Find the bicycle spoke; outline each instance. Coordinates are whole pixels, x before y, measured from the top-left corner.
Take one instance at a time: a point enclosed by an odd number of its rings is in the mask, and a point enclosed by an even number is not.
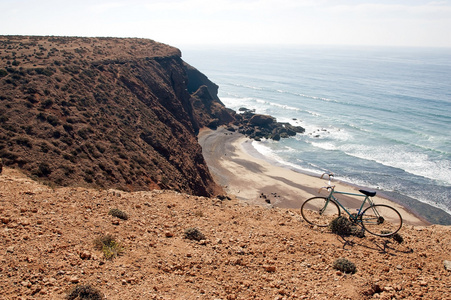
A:
[[[303,217],[308,223],[321,227],[327,227],[334,218],[340,216],[340,211],[338,205],[333,201],[326,198],[320,197],[315,197],[309,199],[305,201],[301,208],[301,213]]]
[[[390,236],[394,234],[401,228],[402,224],[402,218],[397,210],[387,205],[380,204],[376,204],[367,208],[362,215],[362,224],[365,229],[370,233],[379,236]]]

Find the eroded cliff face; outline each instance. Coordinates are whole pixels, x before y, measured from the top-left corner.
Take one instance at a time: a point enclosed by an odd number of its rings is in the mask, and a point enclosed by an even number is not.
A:
[[[63,186],[74,185],[121,188],[126,190],[171,189],[197,195],[213,195],[221,189],[214,183],[203,158],[196,136],[199,128],[216,119],[218,124],[227,119],[226,110],[213,90],[210,96],[214,103],[208,105],[202,85],[215,86],[183,62],[178,49],[146,39],[40,37],[2,36],[0,40],[0,155],[5,165],[19,168],[40,179]],[[214,112],[222,116],[211,115],[204,107],[197,111],[195,103],[198,99],[208,107],[215,106]],[[188,90],[188,66],[191,74],[196,74],[190,87],[192,94]]]

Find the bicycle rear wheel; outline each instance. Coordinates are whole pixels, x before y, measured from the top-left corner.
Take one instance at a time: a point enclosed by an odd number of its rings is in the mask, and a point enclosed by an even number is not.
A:
[[[340,210],[338,206],[334,201],[327,198],[321,197],[314,197],[306,200],[303,204],[301,208],[301,213],[304,219],[310,224],[315,225],[321,227],[325,227],[329,226],[330,222],[334,219],[340,216]]]
[[[378,204],[371,206],[364,210],[361,218],[364,229],[370,233],[377,236],[388,237],[394,234],[399,231],[402,225],[402,218],[399,212],[395,209],[387,205],[381,204]]]

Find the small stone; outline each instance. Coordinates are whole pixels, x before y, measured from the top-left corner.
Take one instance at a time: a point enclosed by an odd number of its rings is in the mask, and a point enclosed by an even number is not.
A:
[[[117,219],[113,219],[112,221],[112,225],[120,225],[120,221]]]
[[[46,284],[46,285],[50,286],[54,286],[57,282],[57,279],[56,279],[52,277],[53,278],[50,278]]]
[[[31,295],[34,295],[38,293],[42,290],[42,287],[38,285],[39,286],[35,286],[32,290]]]
[[[173,237],[175,235],[171,232],[167,231],[166,230],[165,235],[168,239],[169,238]]]
[[[419,282],[420,286],[427,286],[427,282],[425,281],[421,281]]]
[[[14,246],[11,246],[6,249],[8,253],[14,253],[14,248],[15,250]]]
[[[136,281],[136,278],[132,277],[133,278],[128,278],[127,277],[126,282],[132,284],[136,283],[137,279]]]
[[[268,272],[272,273],[276,271],[276,267],[274,266],[264,266],[265,271]]]
[[[23,281],[22,280],[21,285],[25,287],[30,288],[32,285],[30,281],[26,280],[27,281]]]
[[[27,220],[21,220],[19,224],[20,225],[25,226],[29,226],[30,224],[31,223]]]
[[[451,271],[451,261],[445,260],[444,261],[444,268],[449,271]]]
[[[402,265],[397,265],[397,267],[395,267],[399,270],[402,270],[403,269]]]
[[[400,285],[396,285],[395,284],[394,289],[399,292],[400,291],[402,290],[402,286]]]
[[[69,282],[74,283],[74,284],[79,282],[79,278],[75,276],[69,278]]]
[[[89,260],[91,257],[91,253],[87,251],[82,251],[80,254],[80,258],[84,260]]]
[[[10,219],[6,217],[1,217],[0,219],[3,224],[8,224],[10,221]]]

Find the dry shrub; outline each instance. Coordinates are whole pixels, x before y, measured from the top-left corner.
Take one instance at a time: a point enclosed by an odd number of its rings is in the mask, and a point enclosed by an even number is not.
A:
[[[329,227],[333,233],[346,236],[351,234],[352,232],[352,224],[350,220],[343,216],[341,216],[332,220],[330,224],[329,223]]]
[[[71,300],[101,300],[105,299],[101,292],[90,285],[86,285],[77,285],[76,287],[69,291],[68,296],[67,294],[66,299]]]
[[[200,229],[194,228],[189,228],[185,230],[184,234],[185,238],[192,240],[200,241],[201,240],[205,240],[205,236],[198,230]]]
[[[94,247],[98,250],[102,251],[106,259],[112,259],[116,257],[122,253],[124,251],[122,245],[118,242],[115,239],[112,235],[108,234],[98,238],[94,240]]]
[[[340,270],[341,271],[345,273],[349,273],[354,274],[356,271],[356,267],[354,263],[345,258],[338,258],[334,263],[333,265],[334,269]]]
[[[126,220],[128,219],[128,215],[124,212],[118,209],[114,208],[109,210],[108,214],[124,220]]]

